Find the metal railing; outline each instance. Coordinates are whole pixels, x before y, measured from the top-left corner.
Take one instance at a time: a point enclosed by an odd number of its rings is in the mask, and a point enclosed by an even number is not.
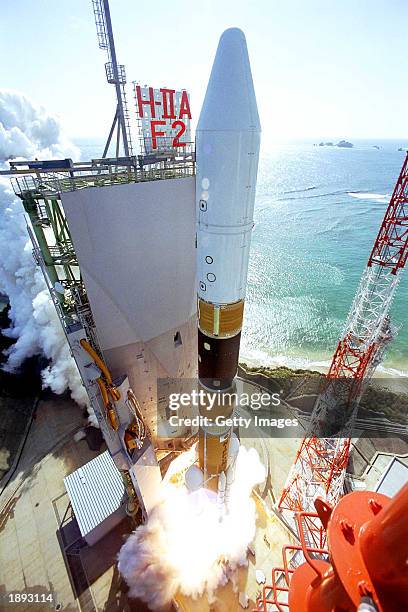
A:
[[[130,165],[124,166],[95,164],[94,168],[85,171],[75,168],[71,171],[60,171],[39,173],[35,176],[31,174],[10,177],[14,192],[21,197],[28,193],[48,198],[58,197],[59,193],[92,187],[101,187],[119,184],[126,184],[134,182],[142,182],[183,178],[195,175],[195,166],[192,156],[189,160],[184,157],[169,162],[161,161],[146,166],[140,165],[141,160],[135,157]]]

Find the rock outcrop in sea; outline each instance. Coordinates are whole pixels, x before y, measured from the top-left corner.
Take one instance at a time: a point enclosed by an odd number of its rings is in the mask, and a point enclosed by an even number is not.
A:
[[[342,140],[338,142],[336,146],[342,148],[353,148],[354,145],[350,142],[343,140]]]

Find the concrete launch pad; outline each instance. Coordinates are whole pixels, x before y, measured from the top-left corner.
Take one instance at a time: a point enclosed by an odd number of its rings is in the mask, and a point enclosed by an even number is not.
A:
[[[93,547],[78,548],[76,565],[67,557],[58,530],[69,503],[62,479],[95,457],[97,453],[90,451],[84,441],[74,442],[73,437],[83,424],[81,411],[72,401],[55,398],[40,403],[15,475],[4,492],[0,514],[0,573],[1,595],[14,591],[54,593],[54,605],[61,604],[63,610],[141,610],[139,603],[127,599],[125,586],[118,573],[115,562],[116,556],[131,526],[125,521]],[[272,564],[280,563],[281,548],[289,539],[287,531],[267,508],[270,503],[269,491],[281,485],[282,471],[272,468],[265,484],[260,486],[260,492],[265,498],[266,504],[255,494],[258,515],[256,536],[253,543],[255,557],[249,556],[248,567],[241,567],[237,576],[239,591],[244,591],[253,603],[260,588],[256,581],[255,571],[260,568],[268,578]],[[238,610],[238,594],[229,583],[217,591],[215,602],[209,604],[205,596],[195,600],[178,595],[177,599],[181,610]],[[271,440],[266,441],[247,439],[245,445],[258,447],[262,460],[271,466],[282,461],[289,466],[296,451],[296,440]],[[78,535],[67,520],[64,534],[69,545]],[[25,610],[24,605],[17,606],[12,609]]]
[[[88,548],[81,555],[81,565],[90,575],[82,576],[84,589],[78,597],[59,528],[69,501],[64,486],[64,477],[97,456],[98,452],[90,451],[85,441],[75,442],[73,436],[83,425],[82,410],[71,400],[54,397],[49,400],[40,402],[15,474],[2,494],[0,502],[0,610],[15,610],[20,612],[33,609],[33,604],[15,604],[8,606],[6,595],[12,592],[36,593],[53,596],[52,606],[48,601],[46,609],[59,609],[70,612],[80,610],[93,611],[102,610],[111,611],[132,609],[128,607],[118,607],[117,591],[120,583],[115,566],[116,555],[123,542],[123,532],[131,529],[127,523],[124,529],[123,524],[103,540],[100,548]],[[68,538],[77,537],[71,525],[65,533]],[[124,593],[120,593],[118,598],[126,599]]]
[[[1,609],[6,609],[5,593],[17,592],[53,594],[54,606],[60,603],[64,610],[76,610],[77,606],[57,535],[58,523],[53,501],[65,493],[63,477],[94,457],[96,453],[90,451],[85,443],[77,444],[73,441],[73,435],[82,426],[81,409],[73,402],[58,398],[39,403],[34,421],[14,477],[7,486],[1,498],[0,523],[0,559]],[[13,604],[13,609],[28,610],[29,606]]]
[[[141,603],[127,598],[125,585],[116,568],[116,556],[131,528],[130,523],[125,520],[94,546],[78,546],[77,553],[69,559],[59,532],[63,531],[68,546],[78,535],[70,521],[65,520],[62,530],[59,529],[69,502],[63,483],[63,478],[99,454],[89,450],[85,441],[75,442],[72,437],[83,425],[81,410],[71,401],[55,397],[40,403],[15,474],[2,495],[0,505],[0,596],[13,592],[54,594],[53,606],[61,605],[61,609],[71,612],[78,610],[102,612],[143,611],[148,609]],[[248,566],[237,571],[237,591],[229,583],[216,591],[214,600],[210,603],[206,596],[194,600],[178,594],[176,600],[180,610],[195,612],[236,612],[241,609],[238,602],[239,592],[245,592],[249,599],[249,611],[262,587],[256,580],[256,570],[261,570],[269,581],[272,566],[281,566],[281,549],[291,541],[291,536],[272,511],[273,500],[279,494],[298,447],[298,439],[242,439],[244,446],[257,448],[268,472],[265,482],[261,484],[254,498],[257,509],[257,530],[252,546],[255,556],[248,554]],[[369,488],[373,487],[392,456],[398,455],[405,464],[408,445],[403,439],[394,437],[387,439],[366,439],[358,444],[360,453],[367,457],[368,463],[360,467],[358,476]],[[2,598],[0,609],[29,610],[29,606],[13,604],[13,608],[8,608]]]

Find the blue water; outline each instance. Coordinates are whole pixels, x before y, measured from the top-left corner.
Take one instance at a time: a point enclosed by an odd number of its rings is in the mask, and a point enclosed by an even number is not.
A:
[[[386,207],[406,153],[397,151],[398,147],[408,148],[408,141],[354,141],[354,148],[316,147],[311,143],[283,145],[261,153],[248,281],[248,287],[241,357],[266,364],[285,364],[296,367],[308,367],[327,364],[337,343]],[[393,323],[404,324],[386,356],[384,367],[408,371],[408,323],[407,318],[408,278],[403,276],[391,311]],[[86,143],[78,142],[83,159],[100,156],[103,143]],[[381,146],[379,151],[373,145]]]
[[[302,367],[329,361],[341,333],[357,287],[405,156],[398,148],[408,146],[408,142],[356,142],[353,149],[315,147],[311,144],[280,146],[261,158],[249,272],[248,293],[242,351],[243,355],[265,363],[279,363]],[[408,296],[408,279],[403,277],[392,308],[392,318],[395,323],[405,323],[388,352],[384,367],[408,370],[408,326],[406,305]],[[374,149],[373,144],[379,145],[381,150]]]

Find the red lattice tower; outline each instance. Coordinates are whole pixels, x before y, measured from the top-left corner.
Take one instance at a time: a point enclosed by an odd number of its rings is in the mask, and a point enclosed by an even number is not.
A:
[[[346,325],[345,332],[336,349],[323,389],[316,402],[306,436],[301,445],[278,504],[279,508],[293,525],[297,525],[293,512],[313,512],[315,499],[319,496],[334,505],[343,493],[343,484],[349,456],[351,431],[358,404],[367,381],[382,358],[386,346],[392,339],[392,331],[390,326],[389,311],[400,276],[408,255],[408,158],[407,154],[353,303]],[[308,544],[323,548],[325,535],[319,524],[310,520],[304,526]]]

